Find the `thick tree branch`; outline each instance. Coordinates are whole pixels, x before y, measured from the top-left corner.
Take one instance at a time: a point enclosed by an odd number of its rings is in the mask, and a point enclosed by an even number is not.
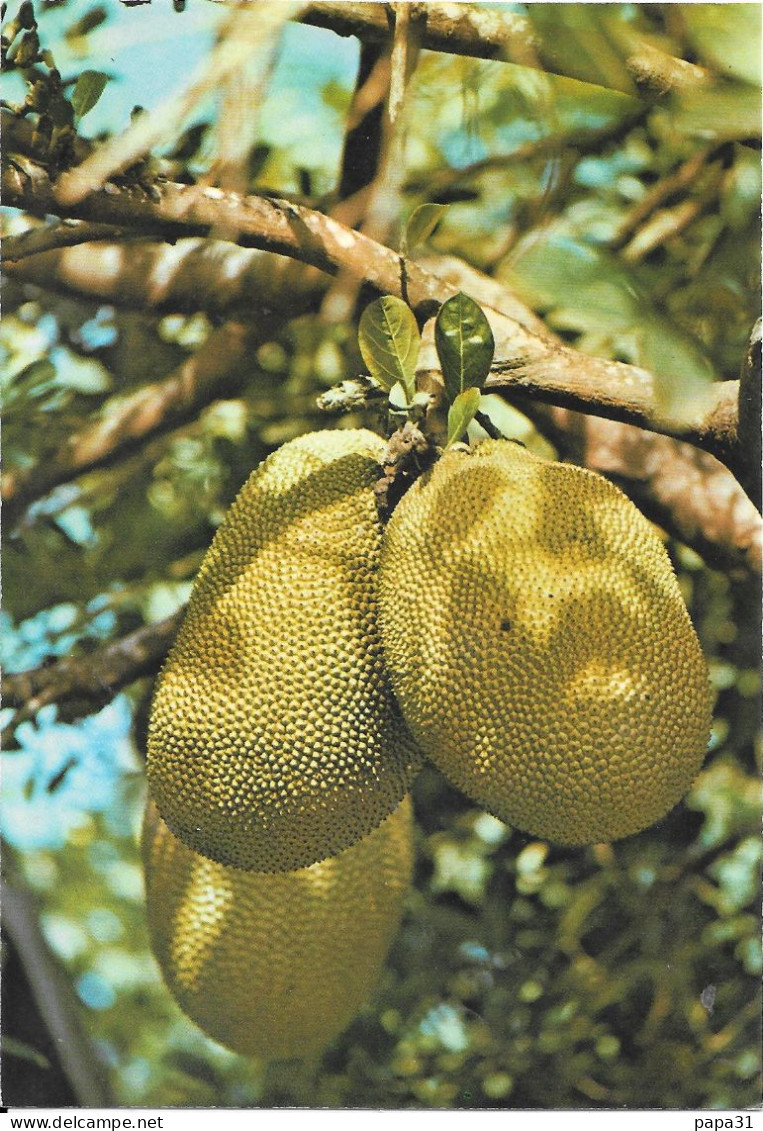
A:
[[[527,66],[540,67],[537,51],[538,41],[531,24],[521,15],[490,10],[485,7],[453,3],[412,3],[411,16],[418,26],[421,45],[427,49],[482,58],[500,58]],[[329,29],[342,36],[355,35],[367,42],[387,41],[391,37],[384,4],[373,3],[317,2],[307,4],[298,17],[301,22]]]
[[[531,22],[519,14],[496,10],[486,5],[426,2],[411,4],[412,17],[418,23],[421,47],[446,53],[501,60],[576,78],[577,74],[556,51],[553,41],[546,42],[536,31]],[[623,57],[624,67],[638,87],[661,94],[706,81],[708,72],[697,65],[672,56],[634,34]],[[354,35],[366,42],[379,42],[389,37],[384,4],[325,0],[308,4],[297,18],[302,22],[329,29],[342,36]]]
[[[213,241],[187,240],[171,246],[144,241],[127,245],[93,245],[89,248],[67,248],[25,260],[9,271],[13,277],[121,305],[155,310],[210,311],[253,309],[253,297],[259,293],[268,310],[282,311],[284,302],[290,314],[317,306],[327,286],[327,276],[282,257]],[[709,561],[730,568],[760,570],[761,521],[731,473],[711,457],[700,456],[691,446],[624,424],[547,406],[516,394],[513,399],[570,458],[615,477],[636,502],[656,520]],[[426,256],[420,265],[454,287],[466,290],[488,310],[502,313],[554,346],[556,339],[542,321],[504,286],[452,257]],[[52,463],[60,482],[70,480],[89,467],[72,463],[71,452],[97,449],[101,425],[87,425]],[[138,418],[156,418],[155,435],[172,428],[172,416],[163,428],[156,412],[163,403],[172,412],[172,389],[177,376],[169,375],[163,393],[160,383],[138,393],[132,407]],[[52,485],[47,464],[41,472],[31,471],[22,482],[6,472],[6,494],[18,490],[26,502],[41,496]],[[111,462],[125,453],[131,439],[111,430],[112,446],[99,449]],[[216,385],[200,382],[196,408],[215,396]],[[22,503],[15,501],[6,511],[6,520],[20,510]],[[145,397],[143,414],[138,408]]]
[[[54,1043],[63,1069],[81,1106],[89,1108],[109,1108],[114,1102],[108,1084],[105,1066],[97,1057],[82,1021],[82,1006],[76,997],[67,974],[45,940],[40,927],[38,910],[32,897],[19,883],[2,880],[3,927],[8,933],[24,966],[37,1006]]]
[[[382,245],[320,213],[286,201],[252,196],[243,198],[214,189],[158,182],[150,197],[142,188],[109,184],[66,212],[77,218],[124,225],[174,238],[182,234],[199,234],[221,226],[241,232],[239,242],[294,257],[332,274],[345,270],[381,293],[404,294],[422,322],[454,292],[446,283]],[[504,315],[494,315],[494,330],[500,349],[488,384],[494,392],[522,391],[554,404],[611,418],[675,436],[713,453],[743,479],[751,474],[737,441],[737,382],[726,382],[708,387],[706,402],[698,407],[692,417],[678,420],[659,410],[654,376],[636,366],[585,356],[568,347],[553,344]],[[54,186],[42,166],[27,159],[24,169],[8,160],[3,175],[6,203],[38,215],[61,212]],[[7,149],[13,152],[16,126],[12,121],[6,129]]]
[[[520,366],[513,362],[497,362],[485,384],[485,390],[509,395],[515,391],[551,404],[616,420],[681,438],[712,453],[736,470],[738,381],[729,381],[708,385],[704,404],[692,407],[683,420],[664,414],[657,408],[656,382],[652,373],[638,367],[600,358],[586,357],[564,346],[544,350],[542,356],[525,360]]]
[[[297,316],[325,290],[327,276],[292,259],[218,240],[191,238],[171,244],[134,237],[123,242],[96,242],[81,246],[63,247],[3,263],[7,278],[52,290],[153,313],[192,313],[201,310],[213,316],[223,316],[246,322],[266,316],[273,310],[287,316]],[[47,227],[32,230],[43,241]]]

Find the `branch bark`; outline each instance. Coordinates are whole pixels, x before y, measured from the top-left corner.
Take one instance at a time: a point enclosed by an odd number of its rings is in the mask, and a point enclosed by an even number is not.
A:
[[[297,316],[325,291],[326,275],[288,258],[218,240],[193,238],[180,240],[173,244],[135,237],[121,242],[98,241],[82,246],[61,247],[10,261],[7,257],[3,267],[7,278],[61,292],[155,314],[204,312],[245,322],[268,315],[274,309],[285,316]],[[44,229],[33,229],[42,243]]]
[[[3,255],[4,265],[13,264],[30,257],[36,257],[46,251],[106,240],[112,242],[120,238],[122,232],[110,225],[102,224],[91,224],[74,221],[63,222],[31,228],[19,234],[6,237],[3,242]]]
[[[212,333],[204,345],[167,378],[143,387],[122,402],[120,406],[73,435],[56,456],[25,471],[10,469],[5,472],[1,488],[6,522],[13,525],[31,502],[45,495],[56,486],[132,450],[140,443],[162,431],[166,431],[191,418],[225,387],[229,389],[237,367],[242,366],[258,337],[253,327],[230,322]]]
[[[127,246],[94,244],[87,248],[68,248],[23,260],[8,271],[14,278],[130,307],[190,312],[200,309],[217,313],[255,309],[252,297],[258,294],[269,310],[295,312],[316,308],[327,286],[327,276],[282,257],[217,242],[193,239],[170,246],[143,240]],[[545,405],[516,393],[512,399],[568,457],[616,479],[637,504],[666,529],[720,568],[760,571],[761,565],[761,519],[730,471],[717,461],[680,442],[624,424]],[[419,260],[423,268],[454,288],[466,290],[488,310],[504,314],[553,346],[557,341],[542,321],[503,285],[453,257],[431,255]],[[70,480],[89,468],[71,462],[71,451],[94,451],[100,425],[87,425],[52,463],[20,480],[6,471],[5,494],[21,493],[6,509],[6,520],[14,518],[23,504],[44,495],[53,467],[60,482]],[[159,406],[164,403],[171,412],[175,375],[170,375],[162,392],[162,381],[135,395],[132,404],[136,418],[155,419],[153,434],[164,434],[173,425],[171,416],[162,424]],[[111,430],[112,446],[100,451],[110,462],[123,456],[131,445],[127,436],[123,447],[118,430]],[[195,411],[214,397],[220,386],[200,381]]]
[[[493,10],[486,5],[426,2],[411,4],[412,17],[418,23],[421,45],[426,49],[486,59],[496,59],[565,76],[578,77],[555,51],[553,42],[544,42],[529,20],[517,13]],[[707,72],[697,65],[675,57],[634,36],[623,58],[624,65],[637,87],[660,94],[707,81]],[[384,4],[348,2],[344,0],[324,0],[308,4],[297,17],[301,22],[329,29],[342,36],[354,35],[366,42],[378,42],[389,38]]]
[[[54,1043],[63,1069],[81,1106],[92,1108],[107,1108],[114,1105],[108,1084],[105,1066],[98,1059],[82,1021],[82,1006],[75,995],[68,977],[46,941],[40,928],[38,911],[32,896],[18,884],[2,880],[3,927],[8,933],[24,966],[37,1006]]]
[[[1,685],[4,705],[16,709],[16,714],[2,733],[6,742],[19,723],[33,717],[43,707],[54,702],[76,705],[82,716],[100,708],[112,699],[117,692],[142,676],[154,674],[165,657],[174,638],[184,613],[183,609],[157,623],[145,626],[126,636],[80,656],[68,656],[48,665],[22,672],[4,674]],[[69,715],[76,718],[78,710]]]
[[[6,204],[39,215],[64,212],[76,218],[127,226],[169,238],[231,228],[241,232],[240,243],[290,256],[333,275],[344,269],[379,292],[405,296],[421,321],[431,316],[454,291],[446,283],[382,245],[320,213],[286,201],[254,196],[243,198],[217,189],[158,182],[150,196],[141,187],[109,184],[80,203],[61,210],[55,188],[42,165],[26,159],[24,166],[7,160],[3,175]],[[671,419],[657,405],[655,376],[636,366],[586,356],[534,333],[506,315],[496,314],[493,319],[499,355],[487,382],[492,392],[524,392],[547,402],[636,425],[676,437],[708,451],[727,464],[742,481],[759,473],[749,468],[737,440],[738,381],[709,385],[705,404],[699,405],[691,418]],[[6,148],[8,152],[25,139],[13,118],[6,127]]]
[[[413,3],[411,16],[418,26],[421,45],[427,49],[488,59],[497,58],[536,68],[541,65],[538,54],[538,41],[531,24],[523,16],[513,13],[491,11],[485,7],[452,3]],[[374,3],[348,3],[335,1],[308,3],[298,17],[301,22],[328,29],[342,36],[354,35],[368,42],[386,42],[390,35],[384,4]]]

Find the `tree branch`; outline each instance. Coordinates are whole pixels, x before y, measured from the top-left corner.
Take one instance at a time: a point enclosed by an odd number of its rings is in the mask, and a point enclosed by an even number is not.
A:
[[[326,276],[292,259],[218,240],[191,238],[171,244],[135,237],[122,243],[96,242],[83,246],[64,247],[4,263],[6,277],[55,291],[157,314],[205,312],[213,316],[224,316],[245,322],[268,315],[274,308],[285,316],[295,316],[305,310],[325,290]],[[31,229],[44,244],[48,227]]]
[[[566,347],[544,349],[543,355],[517,363],[500,361],[494,366],[485,384],[485,391],[507,395],[517,392],[560,407],[569,408],[674,436],[713,453],[736,471],[738,381],[726,381],[709,385],[704,403],[682,422],[663,414],[656,406],[656,381],[653,375],[642,368],[596,357],[588,357]]]
[[[4,704],[16,710],[16,714],[2,734],[5,742],[21,722],[34,717],[41,708],[53,702],[71,704],[74,708],[74,717],[83,716],[102,707],[114,697],[117,692],[143,676],[154,674],[158,670],[174,639],[184,613],[184,608],[158,623],[145,626],[126,636],[80,656],[68,656],[53,663],[22,672],[5,674],[0,685]]]
[[[678,440],[622,423],[552,406],[520,396],[513,398],[516,404],[555,445],[564,456],[614,479],[649,517],[702,556],[711,565],[728,570],[761,573],[763,554],[763,522],[754,502],[745,493],[730,470],[712,456]],[[422,263],[469,292],[486,308],[505,312],[554,343],[555,335],[523,304],[502,285],[454,257],[429,256]],[[751,360],[743,366],[742,384],[748,378],[760,397],[760,325],[752,333],[748,355]],[[753,410],[751,433],[760,433],[760,415]]]
[[[76,997],[66,974],[45,939],[40,928],[38,911],[32,896],[18,884],[2,880],[2,895],[3,925],[11,938],[25,970],[38,1008],[54,1043],[63,1069],[81,1106],[92,1108],[109,1108],[114,1101],[109,1089],[105,1067],[98,1059],[82,1021],[82,1006]]]
[[[5,472],[1,487],[6,521],[14,524],[28,505],[58,485],[106,463],[160,432],[166,431],[191,418],[225,386],[229,388],[231,377],[244,363],[259,337],[252,327],[230,322],[212,333],[202,347],[164,380],[142,387],[106,415],[73,435],[56,456],[26,471],[10,469]]]
[[[616,478],[643,510],[709,561],[729,568],[760,569],[761,519],[730,472],[709,456],[699,458],[692,447],[628,425],[550,407],[515,394],[513,400],[559,447],[577,461]],[[141,307],[143,298],[149,309],[220,312],[229,305],[237,310],[244,306],[244,295],[260,293],[266,303],[293,303],[291,312],[316,307],[327,285],[327,277],[284,258],[212,241],[188,240],[171,247],[146,241],[129,246],[92,245],[89,249],[69,248],[25,260],[8,273],[18,278],[122,305]],[[557,341],[542,321],[504,286],[453,257],[431,255],[419,261],[425,269],[453,287],[467,290],[487,309],[504,314],[553,345]],[[70,452],[96,449],[101,425],[87,425],[58,458],[21,480],[6,471],[5,488],[7,496],[18,490],[23,499],[6,508],[6,519],[12,519],[24,505],[51,489],[51,467],[56,469],[58,483],[70,480],[89,467],[72,463]],[[177,375],[169,375],[162,393],[162,382],[141,391],[124,408],[145,420],[157,417],[154,435],[173,427],[172,417],[163,428],[156,411],[161,403],[172,409],[172,392]],[[129,436],[121,446],[118,432],[112,431],[113,447],[100,449],[110,463],[130,446]],[[201,382],[195,410],[214,396],[217,385]],[[138,410],[144,397],[144,413]]]
[[[56,223],[30,228],[23,232],[5,237],[3,241],[3,258],[5,267],[30,257],[37,256],[47,251],[107,240],[112,242],[122,237],[123,231],[107,224],[91,224],[74,221],[63,221]]]
[[[159,182],[150,196],[141,187],[108,185],[65,211],[77,218],[128,226],[174,238],[181,234],[198,234],[221,226],[241,232],[239,242],[294,257],[332,275],[343,269],[380,292],[402,296],[404,280],[407,299],[421,321],[432,315],[453,292],[447,284],[382,245],[320,213],[286,201],[255,196],[244,198],[215,189]],[[554,344],[504,315],[495,314],[493,328],[498,343],[497,360],[487,384],[493,392],[521,391],[558,405],[630,423],[682,439],[713,453],[743,480],[752,475],[737,441],[738,382],[724,382],[708,387],[706,402],[698,407],[691,418],[676,420],[660,410],[655,394],[656,378],[644,369],[613,361],[585,356],[568,347]],[[40,215],[61,212],[54,187],[42,165],[27,160],[24,168],[8,160],[2,175],[7,204]],[[13,119],[6,127],[6,151],[12,153],[19,132]]]
[[[493,11],[485,7],[457,4],[415,3],[410,5],[412,19],[418,24],[421,45],[427,49],[490,59],[496,58],[533,67],[539,67],[537,38],[531,24],[519,14]],[[301,22],[328,29],[342,36],[354,35],[368,42],[385,42],[391,37],[384,4],[375,3],[335,2],[308,3],[298,17]]]
[[[577,74],[555,50],[553,42],[544,42],[529,20],[519,14],[493,10],[486,5],[426,2],[410,4],[412,17],[418,23],[421,46],[431,50],[486,59],[496,59],[575,78]],[[637,86],[659,94],[707,81],[707,72],[697,65],[675,57],[634,35],[624,53],[623,64]],[[302,22],[329,29],[342,36],[354,35],[366,42],[380,42],[389,37],[384,4],[327,0],[308,4],[296,18]]]

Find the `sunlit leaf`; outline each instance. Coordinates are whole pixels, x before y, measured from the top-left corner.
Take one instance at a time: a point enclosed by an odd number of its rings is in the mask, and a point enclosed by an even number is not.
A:
[[[80,118],[84,117],[98,102],[110,77],[102,72],[91,70],[84,70],[79,76],[71,96],[71,101],[75,114]]]
[[[383,296],[366,307],[360,319],[358,338],[361,353],[369,372],[385,390],[390,391],[396,383],[402,384],[410,401],[415,391],[415,371],[419,350],[420,336],[415,317],[405,302],[393,296]]]
[[[461,292],[443,304],[438,314],[435,325],[435,340],[448,399],[452,402],[466,389],[472,386],[481,388],[489,372],[494,353],[494,338],[487,319],[481,309],[471,298]]]
[[[404,245],[406,254],[411,252],[414,248],[428,239],[439,223],[447,210],[447,205],[441,204],[426,203],[417,207],[411,214],[406,224]]]
[[[681,8],[681,20],[688,33],[689,38],[697,48],[701,59],[710,63],[724,76],[735,76],[759,87],[761,74],[760,58],[761,16],[760,6],[755,4],[717,3],[686,4]]]
[[[480,388],[472,387],[460,393],[454,400],[449,409],[447,427],[447,442],[448,446],[460,440],[479,409],[480,399]]]

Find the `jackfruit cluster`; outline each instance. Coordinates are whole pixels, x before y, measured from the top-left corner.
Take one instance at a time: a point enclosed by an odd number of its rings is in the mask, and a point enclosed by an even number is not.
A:
[[[391,692],[377,622],[375,582],[383,532],[372,493],[385,443],[370,431],[350,430],[308,434],[284,445],[253,472],[219,528],[198,574],[185,618],[155,690],[149,729],[147,767],[150,791],[167,826],[190,848],[222,864],[266,872],[294,870],[337,854],[374,830],[405,796],[421,760]]]
[[[314,1057],[343,1030],[371,994],[399,922],[412,867],[412,817],[408,797],[372,833],[336,857],[293,872],[268,874],[228,867],[199,855],[175,837],[149,801],[144,822],[143,849],[148,921],[151,944],[168,987],[185,1013],[214,1040],[243,1055],[269,1060]]]
[[[371,991],[399,921],[412,859],[411,808],[406,795],[424,755],[479,806],[527,832],[566,844],[592,843],[627,836],[660,819],[686,792],[702,761],[709,733],[711,700],[706,666],[666,552],[649,523],[617,488],[592,472],[540,459],[508,441],[485,442],[471,452],[452,448],[406,492],[383,531],[373,495],[385,446],[379,437],[362,430],[312,434],[286,444],[252,474],[221,526],[199,571],[186,617],[154,693],[148,745],[149,802],[144,833],[144,861],[151,942],[169,988],[183,1009],[211,1036],[238,1052],[268,1059],[314,1055],[343,1029]]]
[[[710,737],[711,699],[707,668],[665,548],[645,517],[611,482],[587,470],[542,459],[509,441],[485,441],[472,452],[451,449],[404,496],[387,525],[379,574],[380,622],[387,666],[405,719],[419,745],[451,783],[496,817],[536,836],[567,844],[595,843],[626,837],[658,821],[683,797],[699,769]]]

